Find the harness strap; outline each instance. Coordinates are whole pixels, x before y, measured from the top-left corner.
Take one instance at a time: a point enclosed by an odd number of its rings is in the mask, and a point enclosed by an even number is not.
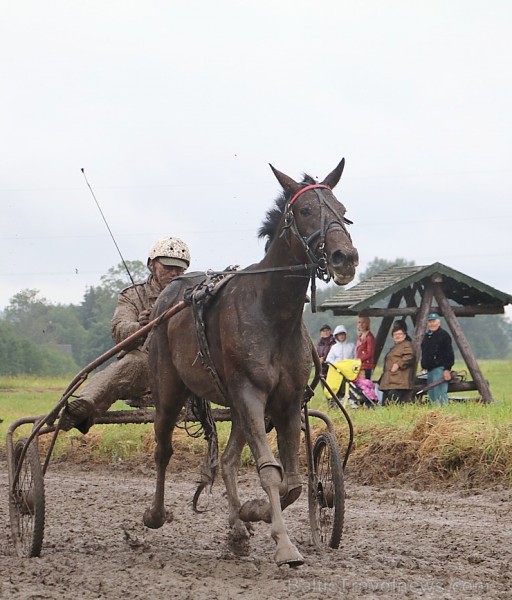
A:
[[[298,197],[307,191],[314,189],[322,188],[331,190],[332,189],[328,186],[324,184],[312,184],[303,187],[295,193],[295,194],[289,202],[290,206],[294,204]]]
[[[283,466],[280,463],[274,456],[261,456],[257,461],[256,467],[258,474],[264,468],[269,466],[274,467],[278,469],[281,475],[281,479],[283,478],[284,472]]]
[[[209,372],[218,391],[221,397],[225,399],[227,398],[227,391],[222,382],[212,359],[208,342],[206,336],[204,316],[205,303],[200,301],[192,296],[192,306],[199,349],[199,353],[203,367]]]

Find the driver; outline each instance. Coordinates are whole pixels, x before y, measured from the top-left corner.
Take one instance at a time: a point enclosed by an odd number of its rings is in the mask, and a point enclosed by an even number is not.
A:
[[[65,432],[74,427],[84,434],[92,427],[94,417],[104,414],[113,403],[119,399],[125,400],[141,397],[149,393],[149,380],[147,350],[143,346],[146,336],[142,336],[134,341],[134,347],[120,353],[117,360],[95,375],[90,382],[66,408],[61,420],[61,427]],[[187,245],[179,238],[167,237],[156,241],[150,250],[147,265],[151,273],[146,282],[128,287],[120,293],[111,323],[111,334],[115,342],[119,343],[149,323],[151,310],[161,291],[175,278],[183,274],[190,264],[190,253]]]

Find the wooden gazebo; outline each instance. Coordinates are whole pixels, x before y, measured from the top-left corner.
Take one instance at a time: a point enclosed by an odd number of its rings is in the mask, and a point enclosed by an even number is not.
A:
[[[436,312],[444,317],[448,326],[472,377],[472,381],[450,383],[449,392],[478,390],[483,402],[493,402],[488,382],[484,379],[471,347],[458,321],[458,317],[472,317],[485,314],[503,314],[505,306],[512,303],[512,296],[437,262],[428,266],[396,266],[386,269],[351,288],[341,290],[319,306],[320,311],[332,310],[335,315],[361,315],[383,318],[376,336],[376,350],[375,361],[378,362],[394,319],[401,318],[411,318],[414,328],[413,343],[417,360],[420,355],[420,347],[427,328],[427,317],[430,312]],[[425,382],[417,381],[416,392]]]

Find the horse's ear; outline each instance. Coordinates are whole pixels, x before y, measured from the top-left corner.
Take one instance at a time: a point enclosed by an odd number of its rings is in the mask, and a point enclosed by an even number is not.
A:
[[[344,168],[345,163],[345,159],[343,158],[335,169],[326,177],[322,183],[326,185],[332,189],[336,186],[340,179]]]
[[[289,193],[293,193],[299,189],[300,185],[290,177],[282,173],[276,169],[269,163],[269,165],[284,191]]]

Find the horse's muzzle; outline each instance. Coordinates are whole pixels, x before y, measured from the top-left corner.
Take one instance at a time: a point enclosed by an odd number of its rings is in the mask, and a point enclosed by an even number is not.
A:
[[[346,253],[340,250],[334,251],[330,258],[329,265],[329,269],[334,281],[337,285],[345,285],[351,282],[355,276],[355,270],[359,262],[357,250],[354,249]]]

